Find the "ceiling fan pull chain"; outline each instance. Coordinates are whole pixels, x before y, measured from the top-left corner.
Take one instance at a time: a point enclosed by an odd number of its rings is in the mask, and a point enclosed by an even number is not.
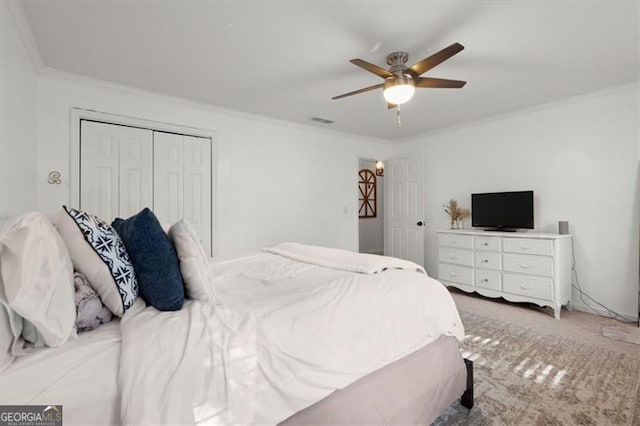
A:
[[[396,106],[397,112],[397,123],[398,127],[402,127],[401,116],[400,105],[398,105]]]

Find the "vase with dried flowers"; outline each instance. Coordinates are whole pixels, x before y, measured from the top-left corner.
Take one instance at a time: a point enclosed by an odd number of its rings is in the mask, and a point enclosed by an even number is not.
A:
[[[470,216],[470,210],[466,208],[460,208],[456,199],[450,199],[448,204],[443,205],[445,213],[449,215],[451,222],[451,229],[462,229],[462,221]]]

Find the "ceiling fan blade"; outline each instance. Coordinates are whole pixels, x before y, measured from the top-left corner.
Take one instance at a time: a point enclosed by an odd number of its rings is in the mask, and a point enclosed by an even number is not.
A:
[[[418,62],[409,68],[413,72],[418,76],[419,76],[438,65],[450,58],[464,49],[464,46],[458,43],[455,43],[428,57]]]
[[[392,73],[385,69],[360,59],[353,59],[349,62],[360,67],[372,73],[377,75],[382,78],[392,77],[393,75]]]
[[[362,93],[380,88],[383,88],[383,83],[371,86],[354,91],[343,94],[333,97],[331,98],[334,100],[340,99],[346,97]]]
[[[454,80],[434,78],[424,77],[419,77],[415,82],[415,87],[426,88],[459,88],[463,87],[466,83],[466,81]]]

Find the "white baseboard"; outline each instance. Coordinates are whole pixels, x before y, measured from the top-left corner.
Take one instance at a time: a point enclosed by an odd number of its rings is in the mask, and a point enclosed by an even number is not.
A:
[[[578,301],[572,301],[572,309],[582,312],[610,317],[610,316],[607,310],[596,305],[590,305],[594,307],[586,306],[578,297]],[[638,317],[638,313],[617,312],[621,315],[628,319],[634,319],[637,323]]]

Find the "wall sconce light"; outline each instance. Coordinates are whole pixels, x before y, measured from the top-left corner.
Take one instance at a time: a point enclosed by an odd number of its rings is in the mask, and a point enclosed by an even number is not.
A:
[[[376,162],[375,166],[375,170],[376,176],[384,176],[384,163],[380,160]]]

